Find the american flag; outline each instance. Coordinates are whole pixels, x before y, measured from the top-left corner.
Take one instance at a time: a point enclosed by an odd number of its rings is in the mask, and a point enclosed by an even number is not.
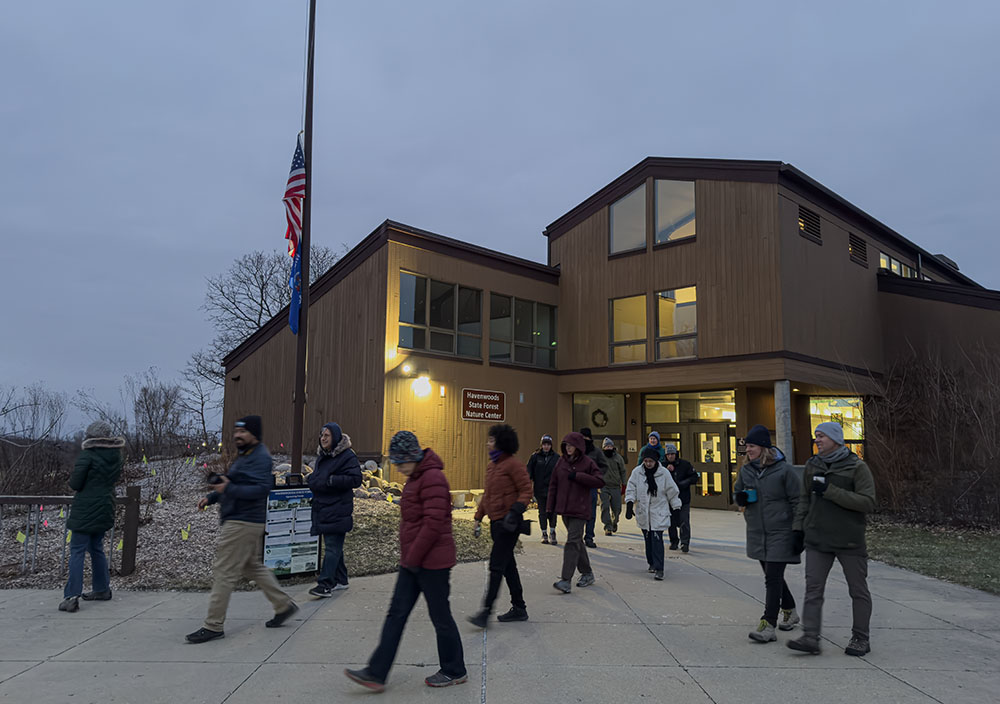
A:
[[[288,254],[294,258],[297,252],[302,229],[302,216],[306,185],[305,162],[301,133],[298,137],[284,196],[283,201],[285,205],[287,225],[285,237],[288,241]]]

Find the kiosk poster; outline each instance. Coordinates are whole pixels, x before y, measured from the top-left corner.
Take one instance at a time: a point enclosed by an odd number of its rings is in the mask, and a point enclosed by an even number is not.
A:
[[[319,556],[319,537],[310,535],[312,492],[306,488],[276,489],[271,491],[268,499],[264,545],[264,564],[278,576],[317,571]]]

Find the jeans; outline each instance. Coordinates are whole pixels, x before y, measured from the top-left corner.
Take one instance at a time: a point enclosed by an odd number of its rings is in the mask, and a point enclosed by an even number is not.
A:
[[[501,584],[505,578],[511,597],[511,602],[514,607],[522,609],[526,608],[523,596],[523,590],[515,558],[514,551],[519,535],[505,530],[502,525],[502,521],[491,521],[490,530],[493,543],[489,561],[489,582],[483,605],[484,609],[491,612],[494,603],[499,593]]]
[[[556,515],[554,512],[550,513],[546,511],[547,497],[544,496],[540,497],[535,497],[538,505],[538,518],[541,532],[545,534],[548,525],[554,533],[556,525]]]
[[[646,557],[648,565],[657,572],[664,570],[664,560],[663,531],[655,531],[642,529],[645,546]]]
[[[622,510],[622,496],[620,486],[613,486],[601,489],[602,517],[602,522],[606,531],[617,531],[619,518]]]
[[[343,550],[345,534],[341,533],[333,533],[323,535],[325,553],[320,573],[317,580],[318,585],[332,588],[338,584],[348,585],[348,576],[343,555]]]
[[[778,608],[786,610],[795,608],[796,604],[783,576],[786,568],[786,563],[780,562],[769,562],[759,561],[765,575],[765,606],[763,619],[773,626],[777,625]]]
[[[564,549],[563,565],[561,572],[561,580],[571,580],[577,568],[581,574],[588,574],[592,572],[586,547],[584,543],[583,536],[586,521],[584,519],[564,516],[563,521],[567,531],[567,537]]]
[[[690,542],[690,504],[683,504],[681,508],[671,512],[671,523],[668,529],[670,544],[675,547],[679,543],[687,546]]]
[[[89,551],[91,558],[93,592],[104,592],[110,588],[110,578],[108,562],[103,547],[104,532],[93,534],[81,533],[73,531],[70,541],[70,553],[68,569],[68,580],[64,589],[64,598],[77,597],[83,594],[83,579],[85,556]]]
[[[419,569],[416,574],[402,567],[398,573],[397,580],[379,642],[369,661],[369,670],[375,678],[384,683],[393,664],[407,620],[421,592],[424,596],[437,638],[438,657],[441,671],[452,678],[465,676],[464,654],[460,634],[450,611],[449,597],[450,585],[450,569]]]
[[[593,541],[595,534],[595,527],[597,514],[596,509],[597,509],[598,489],[596,488],[591,488],[591,517],[586,522],[585,540]]]
[[[802,617],[803,632],[808,636],[819,637],[821,632],[822,610],[826,581],[835,559],[841,563],[852,601],[853,613],[852,636],[868,641],[872,602],[867,583],[867,555],[860,554],[828,553],[807,549],[805,570],[806,588]]]

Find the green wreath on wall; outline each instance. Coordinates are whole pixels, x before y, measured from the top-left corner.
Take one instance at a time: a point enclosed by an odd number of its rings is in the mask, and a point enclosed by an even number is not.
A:
[[[592,413],[591,418],[593,425],[598,428],[602,428],[606,427],[609,421],[608,415],[602,410],[598,408]]]

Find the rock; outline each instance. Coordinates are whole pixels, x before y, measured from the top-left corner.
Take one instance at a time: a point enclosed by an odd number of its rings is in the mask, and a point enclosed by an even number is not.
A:
[[[363,488],[356,488],[353,492],[354,497],[357,498],[366,499],[370,498],[369,492]]]
[[[368,494],[368,498],[376,500],[385,501],[386,497],[385,493],[378,487],[374,487],[369,490]]]

